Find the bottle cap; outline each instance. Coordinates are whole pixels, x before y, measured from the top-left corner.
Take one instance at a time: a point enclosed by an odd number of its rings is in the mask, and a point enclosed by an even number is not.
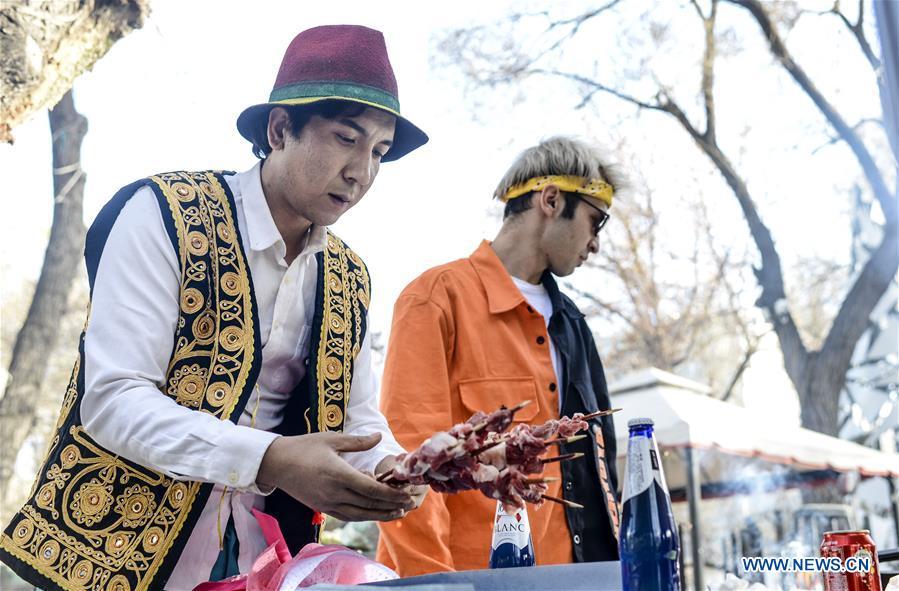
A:
[[[638,426],[654,426],[654,421],[649,418],[632,418],[627,422],[628,428],[632,428]]]

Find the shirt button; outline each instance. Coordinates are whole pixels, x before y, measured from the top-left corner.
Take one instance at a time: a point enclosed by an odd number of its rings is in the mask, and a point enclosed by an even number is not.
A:
[[[576,544],[580,544],[580,536],[576,534],[573,537],[573,542]]]
[[[553,382],[549,384],[549,389],[551,392],[555,392],[557,388],[556,383]]]
[[[573,483],[570,481],[566,481],[564,485],[565,490],[567,491],[571,491],[573,488]]]
[[[232,485],[236,485],[239,481],[239,476],[237,472],[232,470],[229,474],[228,477],[229,481]]]
[[[540,345],[544,344],[545,342],[545,338],[542,336],[538,336],[536,339],[537,344]]]

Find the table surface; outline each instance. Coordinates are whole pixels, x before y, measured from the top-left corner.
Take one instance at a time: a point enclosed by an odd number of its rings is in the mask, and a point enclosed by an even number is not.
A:
[[[475,591],[498,591],[503,590],[526,591],[564,590],[569,591],[622,591],[621,580],[620,563],[616,561],[514,568],[478,570],[436,573],[375,583],[370,583],[365,586],[382,587],[401,587],[431,584],[470,584]]]

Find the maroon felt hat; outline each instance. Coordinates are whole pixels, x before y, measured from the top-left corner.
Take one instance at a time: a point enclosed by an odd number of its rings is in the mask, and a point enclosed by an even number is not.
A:
[[[393,145],[383,158],[384,162],[396,160],[427,142],[428,136],[401,115],[396,81],[388,56],[382,32],[358,25],[330,25],[312,28],[299,33],[287,48],[268,102],[252,106],[244,110],[237,119],[237,127],[243,137],[252,141],[252,130],[268,119],[271,108],[280,105],[297,105],[335,99],[359,103],[386,111],[396,116],[396,125]]]

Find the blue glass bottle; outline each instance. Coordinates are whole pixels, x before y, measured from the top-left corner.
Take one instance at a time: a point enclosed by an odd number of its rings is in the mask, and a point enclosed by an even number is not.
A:
[[[653,420],[641,418],[628,421],[629,437],[623,494],[623,509],[619,545],[623,586],[623,591],[679,591],[681,587],[681,576],[678,558],[680,550],[677,526],[673,516],[670,498],[664,476],[657,446],[653,434]]]
[[[493,522],[493,530],[489,563],[489,568],[505,568],[535,566],[534,548],[530,531],[530,527],[526,508],[509,513],[505,509],[499,500]]]

